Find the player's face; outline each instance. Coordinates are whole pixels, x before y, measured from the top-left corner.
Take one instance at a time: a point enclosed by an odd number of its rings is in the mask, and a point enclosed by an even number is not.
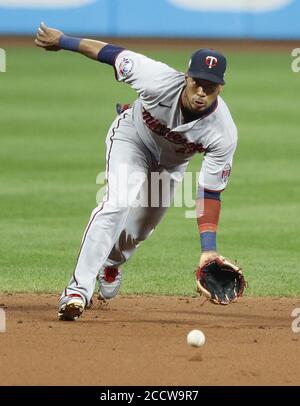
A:
[[[182,100],[184,107],[195,113],[200,113],[209,108],[216,99],[222,89],[222,85],[206,80],[202,79],[198,79],[186,76],[186,86],[183,95]]]

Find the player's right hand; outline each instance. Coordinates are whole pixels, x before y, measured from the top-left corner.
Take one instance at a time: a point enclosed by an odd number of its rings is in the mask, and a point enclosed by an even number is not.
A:
[[[48,51],[57,51],[61,49],[59,45],[59,41],[60,37],[64,34],[60,31],[55,29],[49,28],[42,22],[41,22],[36,35],[35,44],[39,47],[41,47]]]

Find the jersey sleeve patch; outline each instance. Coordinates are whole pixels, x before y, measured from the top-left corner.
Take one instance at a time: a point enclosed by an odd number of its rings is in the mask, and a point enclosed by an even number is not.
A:
[[[231,173],[231,166],[228,162],[224,167],[223,171],[222,172],[221,178],[223,183],[227,183],[229,177]]]
[[[132,60],[126,57],[125,57],[121,59],[117,68],[117,70],[122,78],[127,78],[130,74],[132,72],[133,66],[134,65]]]

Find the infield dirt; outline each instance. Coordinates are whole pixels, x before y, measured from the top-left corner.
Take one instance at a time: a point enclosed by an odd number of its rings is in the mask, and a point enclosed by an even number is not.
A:
[[[204,299],[183,297],[135,296],[120,296],[104,307],[95,298],[93,307],[85,312],[81,319],[76,322],[57,321],[57,295],[1,294],[0,305],[6,312],[6,332],[0,333],[0,385],[94,385],[101,386],[124,385],[172,385],[300,385],[300,334],[292,331],[292,310],[300,306],[300,299],[274,298],[242,298],[238,303],[225,307],[207,303],[201,307]],[[186,342],[186,336],[189,331],[198,328],[206,334],[206,344],[200,348],[189,347]]]

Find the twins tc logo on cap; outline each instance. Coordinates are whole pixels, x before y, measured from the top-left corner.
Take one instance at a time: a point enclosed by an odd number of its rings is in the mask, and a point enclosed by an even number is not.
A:
[[[211,69],[211,68],[216,66],[218,62],[218,59],[216,57],[212,56],[207,56],[205,60],[205,64],[208,65],[209,69]]]
[[[225,72],[227,63],[224,55],[217,51],[213,49],[208,49],[200,49],[194,52],[191,58],[188,70],[188,76],[194,78],[201,79],[209,81],[223,85],[225,84],[224,77]]]

